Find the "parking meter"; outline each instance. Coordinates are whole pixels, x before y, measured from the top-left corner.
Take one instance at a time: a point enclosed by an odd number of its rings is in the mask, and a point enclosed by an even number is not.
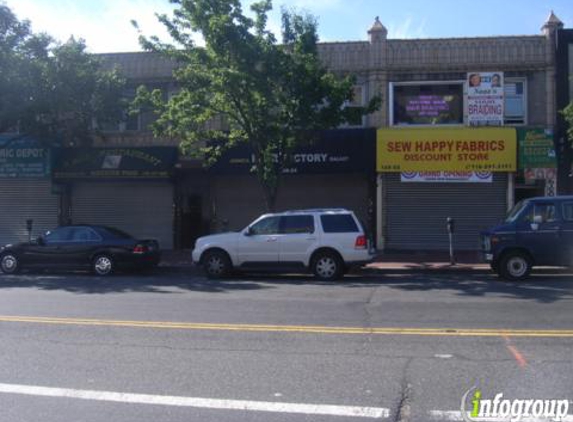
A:
[[[449,244],[450,264],[455,266],[455,262],[453,246],[453,234],[455,230],[455,223],[453,218],[449,217],[447,217],[446,223],[448,234],[449,240]]]
[[[26,222],[26,229],[28,233],[28,238],[29,242],[31,242],[32,234],[33,223],[33,219],[27,219]]]
[[[447,219],[447,227],[448,233],[449,233],[453,234],[455,230],[455,223],[453,218],[449,217]]]

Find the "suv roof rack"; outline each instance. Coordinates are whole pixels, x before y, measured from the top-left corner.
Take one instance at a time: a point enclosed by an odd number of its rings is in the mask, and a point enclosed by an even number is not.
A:
[[[315,208],[313,209],[308,209],[290,210],[284,211],[283,214],[302,213],[310,213],[331,212],[349,212],[349,210],[344,208]]]

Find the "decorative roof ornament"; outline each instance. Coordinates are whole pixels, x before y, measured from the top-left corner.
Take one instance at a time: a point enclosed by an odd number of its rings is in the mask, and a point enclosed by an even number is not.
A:
[[[387,38],[388,31],[386,27],[382,23],[377,15],[374,23],[368,32],[370,39],[370,43],[379,42]]]
[[[564,26],[563,22],[555,15],[553,10],[551,10],[551,12],[548,17],[542,28],[541,28],[544,34],[547,34],[554,31],[558,29],[562,29]]]

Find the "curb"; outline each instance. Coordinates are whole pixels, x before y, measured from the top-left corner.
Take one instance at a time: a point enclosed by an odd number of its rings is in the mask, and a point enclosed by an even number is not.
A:
[[[156,269],[157,273],[170,274],[183,274],[198,275],[202,274],[201,268],[191,265],[160,265]]]
[[[391,273],[418,274],[460,274],[482,274],[493,273],[489,267],[439,267],[411,267],[399,266],[377,267],[366,267],[353,270],[349,273],[357,275],[380,276]],[[161,265],[155,269],[158,273],[167,274],[178,274],[203,275],[201,268],[193,265]]]
[[[385,273],[401,273],[424,274],[484,274],[493,273],[490,268],[462,267],[367,267],[359,270],[358,272],[363,274],[374,275],[378,274],[382,275]]]

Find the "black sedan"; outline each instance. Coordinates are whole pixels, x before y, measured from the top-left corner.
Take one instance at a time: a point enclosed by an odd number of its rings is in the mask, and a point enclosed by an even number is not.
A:
[[[117,269],[124,268],[151,268],[157,265],[160,259],[160,252],[158,243],[154,240],[138,240],[120,230],[111,227],[87,225],[72,225],[59,227],[40,236],[34,242],[9,245],[0,248],[0,271],[11,275],[23,269],[90,269],[97,275],[103,276],[111,274]]]

